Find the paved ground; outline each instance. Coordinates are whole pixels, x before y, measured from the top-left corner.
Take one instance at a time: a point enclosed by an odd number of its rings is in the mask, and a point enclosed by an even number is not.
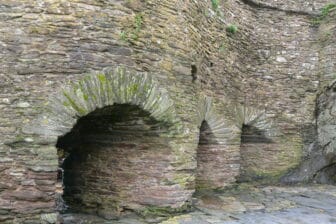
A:
[[[329,224],[336,223],[336,186],[324,185],[285,187],[270,186],[266,187],[256,187],[249,185],[241,185],[224,192],[207,192],[199,193],[195,199],[195,208],[193,212],[168,218],[160,217],[145,220],[131,213],[118,221],[106,221],[93,216],[76,215],[72,214],[64,215],[64,224],[78,223],[87,224],[91,223],[98,224],[108,224],[112,223],[119,224],[143,224],[150,223],[173,224]]]

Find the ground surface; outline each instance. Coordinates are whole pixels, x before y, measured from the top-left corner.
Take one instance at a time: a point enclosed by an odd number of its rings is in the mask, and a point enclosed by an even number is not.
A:
[[[67,214],[63,216],[65,224],[79,223],[86,224],[92,223],[99,224],[108,224],[112,223],[119,224],[135,224],[150,223],[173,224],[276,224],[327,224],[336,223],[336,186],[322,185],[286,187],[271,186],[265,187],[256,187],[249,185],[242,185],[220,193],[206,192],[200,193],[195,200],[195,208],[193,212],[168,218],[151,218],[143,219],[131,213],[118,221],[107,221],[94,216]]]

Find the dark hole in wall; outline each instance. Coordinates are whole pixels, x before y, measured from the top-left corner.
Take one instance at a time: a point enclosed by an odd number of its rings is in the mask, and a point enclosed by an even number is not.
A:
[[[196,65],[191,65],[191,72],[192,80],[194,83],[197,79],[197,69]]]
[[[241,141],[242,144],[247,143],[256,143],[254,144],[263,143],[270,143],[273,141],[265,136],[265,132],[251,125],[246,125],[244,124],[242,128]]]
[[[267,152],[270,148],[273,141],[266,136],[265,131],[261,130],[257,128],[252,125],[245,125],[245,123],[242,127],[241,139],[240,152],[241,157],[240,162],[240,175],[237,179],[238,182],[246,182],[258,180],[263,178],[262,176],[258,176],[254,171],[255,167],[260,167],[262,160],[260,159],[261,153]]]
[[[95,111],[79,119],[71,131],[65,135],[60,137],[57,142],[60,164],[59,181],[63,181],[64,191],[62,198],[65,204],[57,206],[63,209],[62,213],[77,212],[95,214],[109,219],[117,217],[125,210],[151,203],[157,204],[162,203],[156,198],[151,198],[151,195],[157,195],[155,184],[160,184],[165,178],[169,164],[169,156],[171,151],[167,145],[167,139],[159,135],[167,131],[166,125],[158,122],[146,112],[136,106],[125,104],[115,104]],[[161,169],[162,173],[156,173]]]
[[[211,129],[206,121],[203,121],[200,128],[199,143],[199,145],[206,145],[213,144],[217,144],[215,137]]]
[[[200,128],[199,138],[199,142],[197,150],[197,167],[196,178],[195,183],[197,192],[199,190],[210,188],[208,189],[215,188],[212,181],[217,178],[213,176],[219,171],[214,169],[218,165],[216,161],[216,157],[218,157],[217,149],[219,145],[210,127],[206,121],[203,121]],[[218,172],[226,172],[221,170]]]

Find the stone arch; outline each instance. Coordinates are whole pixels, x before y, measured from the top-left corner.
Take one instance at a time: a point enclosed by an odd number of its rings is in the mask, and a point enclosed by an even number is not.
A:
[[[213,98],[209,97],[202,97],[198,106],[199,110],[198,111],[198,123],[200,127],[202,123],[201,122],[206,121],[211,129],[215,137],[216,141],[224,143],[228,141],[233,141],[234,137],[233,133],[238,133],[239,129],[238,129],[227,119],[226,115],[221,115],[217,112]]]
[[[235,182],[235,178],[239,173],[239,148],[236,148],[239,144],[236,137],[239,130],[223,116],[219,115],[215,108],[215,105],[212,98],[208,97],[203,97],[200,102],[198,116],[199,120],[198,120],[200,129],[199,140],[197,151],[197,161],[196,184],[196,189],[219,189],[223,188],[231,183]]]
[[[47,103],[45,112],[29,125],[24,127],[24,132],[38,136],[42,141],[39,149],[38,158],[40,165],[45,164],[50,168],[48,171],[55,174],[58,168],[56,143],[60,137],[72,132],[74,128],[79,131],[81,128],[75,128],[76,124],[83,118],[109,113],[119,106],[133,107],[133,109],[149,118],[154,125],[159,126],[160,131],[155,133],[155,140],[163,138],[162,148],[166,147],[157,163],[164,160],[165,166],[157,169],[164,169],[159,172],[154,168],[155,173],[148,174],[154,176],[153,181],[153,186],[145,189],[153,189],[152,194],[147,195],[146,201],[140,201],[134,198],[124,207],[128,209],[143,210],[146,206],[157,207],[164,207],[168,210],[176,211],[188,202],[193,190],[187,189],[189,185],[185,183],[181,183],[180,179],[190,178],[187,174],[179,172],[173,165],[179,158],[179,154],[174,151],[171,147],[174,137],[179,135],[183,129],[180,121],[176,114],[173,102],[170,98],[167,91],[159,86],[150,74],[137,72],[121,67],[104,69],[103,71],[88,75],[76,83],[70,83],[63,87],[59,94],[51,97]],[[107,203],[114,211],[103,208],[96,212],[107,218],[111,215],[116,217],[120,211],[120,207],[124,206],[111,199]],[[56,185],[56,191],[62,192],[62,186]],[[148,128],[147,123],[140,123],[141,127]],[[86,203],[91,203],[92,199],[84,200],[80,199]],[[156,161],[153,157],[147,160]],[[146,141],[146,148],[155,148],[148,146]],[[105,204],[98,203],[100,207]],[[97,195],[91,195],[95,199]],[[120,142],[119,146],[125,143]],[[87,156],[83,160],[87,161]],[[140,128],[140,132],[144,130]],[[47,152],[48,156],[44,156]]]
[[[45,103],[46,109],[42,115],[35,121],[31,124],[24,127],[26,133],[38,134],[50,138],[59,136],[69,132],[79,118],[84,116],[98,108],[115,104],[127,104],[136,105],[145,111],[148,111],[152,117],[161,122],[168,124],[172,130],[178,131],[181,127],[179,125],[179,120],[176,115],[173,103],[166,90],[159,86],[150,74],[131,71],[123,67],[107,68],[101,72],[94,73],[85,77],[77,83],[70,83],[62,88],[61,92],[51,97],[49,101]]]
[[[233,114],[235,114],[234,119],[235,117],[235,122],[236,126],[240,129],[242,129],[243,125],[248,125],[253,126],[261,130],[264,130],[266,135],[269,137],[274,136],[278,132],[276,128],[275,127],[273,120],[268,117],[266,111],[266,109],[260,109],[252,107],[241,105],[234,105],[233,108]]]
[[[240,162],[241,166],[240,171],[239,181],[253,181],[266,178],[269,181],[274,181],[278,179],[290,169],[298,165],[301,154],[301,147],[300,138],[297,134],[287,133],[283,132],[287,127],[281,127],[281,123],[288,123],[289,121],[283,122],[281,121],[287,119],[279,115],[275,116],[271,113],[268,113],[266,109],[262,109],[243,105],[235,105],[233,110],[236,126],[240,128],[241,132],[240,135],[241,139],[240,148],[240,153],[241,157]]]

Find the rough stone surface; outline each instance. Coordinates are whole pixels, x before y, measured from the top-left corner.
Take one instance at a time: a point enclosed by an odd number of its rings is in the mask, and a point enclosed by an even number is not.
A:
[[[126,224],[145,224],[150,223],[173,224],[207,224],[211,223],[226,224],[240,224],[253,223],[251,224],[287,223],[308,224],[313,223],[330,224],[335,223],[335,214],[336,206],[335,202],[336,192],[335,186],[326,186],[316,185],[308,187],[299,186],[293,187],[278,187],[274,186],[264,187],[255,187],[247,185],[224,193],[203,192],[203,195],[199,197],[196,210],[188,214],[177,215],[161,221],[156,221],[141,218],[131,214],[116,221],[111,222],[87,215],[70,214],[64,215],[65,223],[69,224],[82,222],[87,223],[107,224],[111,223]]]
[[[197,162],[196,179],[196,189],[220,189],[225,187],[236,180],[236,177],[239,173],[239,161],[240,157],[239,152],[240,133],[238,128],[233,125],[228,121],[220,117],[216,112],[213,105],[214,105],[211,98],[203,98],[199,106],[199,117],[200,127],[197,150],[196,157]]]
[[[283,182],[292,182],[313,181],[318,183],[333,184],[335,183],[335,174],[336,144],[335,139],[336,127],[335,100],[336,102],[335,93],[335,82],[333,82],[324,88],[319,95],[317,101],[317,125],[315,142],[312,143],[312,148],[310,154],[303,162],[300,167],[282,178]]]
[[[57,146],[61,149],[65,159],[62,166],[64,170],[63,182],[65,187],[63,199],[68,210],[96,214],[109,219],[116,218],[126,209],[139,211],[146,206],[168,207],[179,208],[187,201],[193,191],[193,182],[188,180],[183,174],[175,171],[173,164],[175,160],[174,152],[169,146],[170,139],[165,136],[169,129],[156,121],[137,107],[123,104],[114,104],[116,105],[98,110],[80,119],[71,132],[59,139]]]
[[[57,139],[71,130],[78,119],[98,109],[115,103],[137,105],[157,121],[169,124],[167,148],[171,149],[169,164],[178,175],[174,183],[178,182],[177,192],[186,192],[185,201],[190,201],[197,169],[197,161],[212,161],[214,172],[207,180],[215,188],[227,187],[238,178],[240,171],[253,179],[278,180],[280,176],[298,167],[289,181],[301,181],[312,180],[317,171],[326,166],[326,174],[316,178],[324,179],[333,174],[334,168],[330,162],[330,153],[323,153],[323,145],[333,141],[333,135],[320,133],[334,131],[333,127],[322,124],[324,119],[329,122],[330,118],[320,115],[317,119],[315,114],[317,94],[335,78],[335,10],[331,10],[326,16],[321,16],[321,9],[330,2],[326,0],[311,1],[241,0],[220,1],[217,9],[210,1],[185,1],[179,0],[141,1],[49,0],[35,1],[31,0],[19,1],[1,1],[0,8],[0,183],[0,223],[40,223],[41,215],[55,213],[57,191],[61,190],[57,182]],[[197,151],[202,121],[207,122],[218,144],[204,147],[207,158],[197,158]],[[260,130],[272,143],[259,144],[240,143],[244,124]],[[264,123],[253,124],[252,116],[258,116],[261,110]],[[127,68],[110,73],[104,68],[111,67],[116,68],[117,64]],[[237,32],[226,31],[230,24],[237,26]],[[211,159],[217,149],[231,153],[218,153],[215,159]],[[147,83],[152,91],[143,90]],[[113,79],[105,83],[105,77]],[[241,152],[243,161],[238,159]],[[328,152],[334,151],[329,147]]]

